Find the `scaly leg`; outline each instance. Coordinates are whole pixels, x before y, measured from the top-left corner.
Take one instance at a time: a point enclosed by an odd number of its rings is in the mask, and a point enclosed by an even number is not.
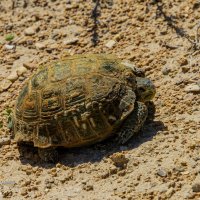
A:
[[[136,103],[135,101],[135,106],[133,111],[127,118],[122,125],[121,130],[116,134],[118,135],[116,139],[119,143],[123,144],[125,143],[134,135],[141,129],[147,117],[148,113],[146,105],[144,103],[137,101]]]

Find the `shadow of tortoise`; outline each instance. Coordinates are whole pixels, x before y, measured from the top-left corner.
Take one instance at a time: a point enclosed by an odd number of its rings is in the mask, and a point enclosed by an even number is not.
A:
[[[142,130],[136,135],[129,140],[125,145],[119,145],[113,142],[113,137],[99,143],[89,146],[85,147],[73,148],[69,149],[63,148],[58,148],[59,158],[59,163],[65,166],[71,167],[75,167],[84,163],[92,163],[99,162],[103,159],[108,157],[113,154],[117,152],[128,151],[134,149],[138,147],[142,144],[153,139],[153,138],[159,131],[166,130],[166,128],[163,123],[164,122],[154,120],[155,112],[155,106],[151,101],[148,107],[149,107],[149,116],[146,121],[144,125]],[[25,149],[20,149],[19,145],[20,158],[21,164],[29,164],[33,166],[36,166],[44,168],[51,168],[55,167],[57,163],[46,163],[41,161],[37,153],[37,149],[27,145]]]

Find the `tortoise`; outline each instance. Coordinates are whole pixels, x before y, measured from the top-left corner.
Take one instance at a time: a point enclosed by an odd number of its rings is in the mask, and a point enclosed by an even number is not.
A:
[[[132,136],[140,130],[144,123],[147,116],[147,107],[145,103],[150,101],[155,96],[155,88],[152,82],[144,76],[138,68],[132,68],[122,63],[121,60],[113,55],[99,54],[86,54],[84,55],[75,55],[50,63],[45,66],[40,68],[36,73],[32,75],[23,88],[17,99],[13,114],[13,128],[14,138],[20,146],[21,143],[30,143],[38,149],[38,155],[42,160],[55,162],[58,158],[57,147],[64,147],[68,148],[85,146],[99,142],[113,135],[117,135],[117,141],[123,144],[129,140]]]

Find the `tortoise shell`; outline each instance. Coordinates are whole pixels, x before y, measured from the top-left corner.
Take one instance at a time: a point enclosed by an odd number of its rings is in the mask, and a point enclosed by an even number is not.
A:
[[[75,147],[87,145],[100,141],[108,137],[112,134],[114,129],[118,128],[125,118],[133,111],[135,99],[136,78],[131,68],[127,67],[121,63],[119,59],[114,56],[101,54],[100,55],[90,54],[88,55],[76,55],[49,64],[43,67],[30,78],[23,88],[18,97],[14,111],[13,119],[15,140],[18,142],[32,142],[35,147],[45,148],[54,146]],[[131,93],[131,99],[126,98],[126,93]]]

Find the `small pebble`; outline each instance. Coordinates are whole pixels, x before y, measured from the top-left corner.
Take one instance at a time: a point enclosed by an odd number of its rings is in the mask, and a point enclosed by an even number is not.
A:
[[[28,69],[32,69],[36,66],[32,63],[23,63],[23,66]]]
[[[114,37],[115,42],[116,41],[120,41],[120,39],[124,36],[121,34],[116,34]]]
[[[122,167],[122,168],[126,166],[129,161],[129,159],[125,157],[126,156],[122,153],[116,153],[112,155],[111,154],[110,158],[113,162],[113,164],[117,167]]]
[[[26,188],[22,188],[21,191],[21,195],[23,196],[27,195],[27,189]]]
[[[49,189],[47,188],[43,190],[47,193],[48,191],[49,193]]]
[[[10,45],[6,44],[4,47],[6,48],[4,49],[11,50],[15,48],[15,45]]]
[[[46,44],[37,42],[36,44],[35,42],[35,47],[40,50],[45,49],[46,48]]]
[[[168,75],[171,71],[171,69],[169,67],[165,66],[162,68],[162,74],[164,75]]]
[[[0,147],[4,145],[9,145],[11,141],[10,138],[1,138],[0,141]]]
[[[174,169],[175,172],[180,172],[178,173],[183,172],[185,171],[185,170],[183,166],[176,166]]]
[[[3,79],[0,84],[0,91],[2,91],[6,90],[11,86],[12,82],[10,80],[4,79]]]
[[[180,58],[178,62],[179,62],[180,66],[183,66],[188,64],[188,60],[186,58],[182,57],[183,58]]]
[[[105,45],[106,47],[111,48],[115,45],[116,42],[113,40],[108,41]]]
[[[167,176],[167,172],[163,169],[159,169],[157,172],[157,176],[158,175],[161,177],[166,177]]]
[[[78,42],[79,40],[79,39],[75,37],[73,38],[69,38],[63,41],[63,44],[67,45],[72,44],[74,44]]]
[[[24,31],[24,34],[27,36],[31,36],[35,34],[36,32],[36,28],[32,27],[28,27],[30,28],[26,28]]]
[[[116,174],[118,170],[116,166],[113,166],[109,168],[109,171],[110,175],[115,174]]]
[[[17,71],[18,76],[20,76],[24,74],[26,71],[27,73],[27,68],[23,67],[25,66],[19,66],[21,67],[17,68],[16,73]]]
[[[11,74],[6,78],[9,80],[13,82],[18,79],[18,75],[17,75],[16,71],[15,71],[11,72]]]
[[[21,76],[19,77],[19,81],[24,81],[25,77]]]
[[[187,92],[200,92],[200,86],[195,84],[191,84],[191,85],[186,86],[184,90]]]

